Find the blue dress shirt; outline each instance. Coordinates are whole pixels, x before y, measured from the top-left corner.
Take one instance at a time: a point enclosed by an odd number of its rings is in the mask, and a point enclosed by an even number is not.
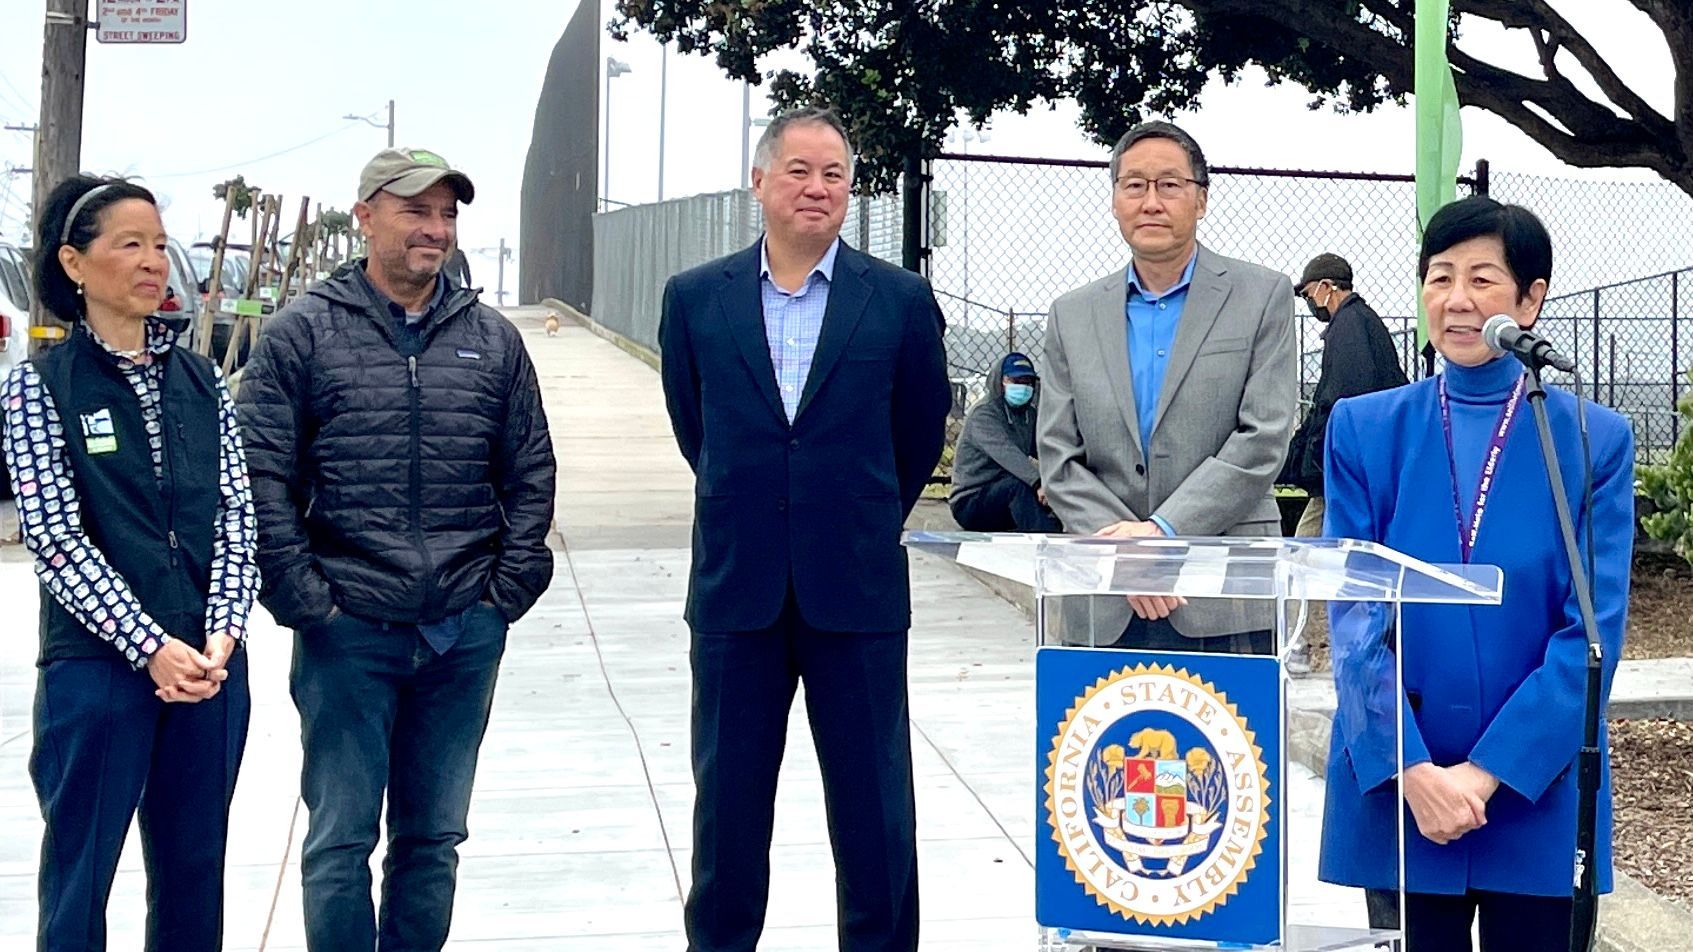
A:
[[[1148,453],[1162,387],[1179,322],[1184,309],[1197,259],[1195,251],[1175,284],[1161,293],[1153,294],[1144,290],[1132,262],[1126,272],[1127,289],[1126,314],[1128,355],[1143,453]],[[1166,535],[1175,536],[1173,528],[1161,517],[1151,516]]]

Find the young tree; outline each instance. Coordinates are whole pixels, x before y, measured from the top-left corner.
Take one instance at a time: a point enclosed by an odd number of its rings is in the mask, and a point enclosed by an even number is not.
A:
[[[255,200],[263,193],[261,188],[246,183],[242,174],[230,180],[213,186],[212,193],[217,200],[228,199],[232,210],[238,217],[245,218],[248,211],[254,207]]]
[[[907,153],[934,155],[960,110],[977,125],[1002,108],[1024,113],[1037,104],[1072,99],[1081,105],[1083,130],[1103,144],[1145,116],[1190,108],[1213,73],[1233,82],[1249,64],[1312,91],[1312,106],[1363,112],[1410,94],[1414,0],[1050,0],[1043,2],[964,0],[619,0],[610,32],[619,40],[638,27],[686,52],[710,53],[730,77],[761,83],[760,58],[778,49],[801,48],[815,68],[809,76],[785,69],[771,75],[771,97],[778,107],[825,100],[843,111],[864,160],[860,185],[873,190],[892,188]],[[1452,0],[1454,31],[1449,50],[1460,101],[1501,115],[1571,165],[1648,167],[1693,194],[1693,16],[1685,0],[1557,0],[1638,9],[1662,30],[1676,68],[1675,111],[1667,116],[1652,108],[1547,0]],[[1537,52],[1538,70],[1528,76],[1467,54],[1455,27],[1463,14],[1515,30]],[[1570,77],[1582,73],[1603,96],[1591,97]]]
[[[1651,501],[1656,511],[1643,519],[1642,526],[1650,537],[1671,543],[1678,555],[1693,563],[1693,390],[1680,400],[1678,411],[1684,419],[1682,431],[1666,465],[1642,468],[1639,477],[1641,490]],[[1688,380],[1693,384],[1693,370],[1688,370]]]

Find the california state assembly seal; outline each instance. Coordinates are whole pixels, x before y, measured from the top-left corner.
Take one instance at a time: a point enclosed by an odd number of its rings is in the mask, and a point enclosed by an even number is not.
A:
[[[1054,843],[1076,880],[1099,904],[1128,920],[1149,925],[1183,924],[1202,918],[1232,897],[1254,869],[1267,831],[1271,801],[1266,766],[1252,730],[1223,693],[1183,668],[1144,664],[1117,669],[1077,697],[1050,742],[1043,809]]]

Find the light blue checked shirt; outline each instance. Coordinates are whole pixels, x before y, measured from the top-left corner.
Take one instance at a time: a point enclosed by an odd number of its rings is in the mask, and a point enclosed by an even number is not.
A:
[[[780,396],[789,422],[794,420],[812,363],[827,305],[834,267],[840,242],[837,237],[797,291],[790,293],[776,286],[772,279],[767,250],[762,239],[760,245],[760,288],[766,338]]]

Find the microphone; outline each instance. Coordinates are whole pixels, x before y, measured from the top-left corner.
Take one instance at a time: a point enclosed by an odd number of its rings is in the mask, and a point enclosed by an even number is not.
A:
[[[1554,349],[1551,343],[1544,338],[1518,326],[1510,316],[1503,314],[1496,314],[1486,320],[1482,330],[1483,341],[1493,350],[1504,353],[1511,353],[1531,369],[1549,365],[1560,371],[1574,373],[1576,368],[1574,362]]]

